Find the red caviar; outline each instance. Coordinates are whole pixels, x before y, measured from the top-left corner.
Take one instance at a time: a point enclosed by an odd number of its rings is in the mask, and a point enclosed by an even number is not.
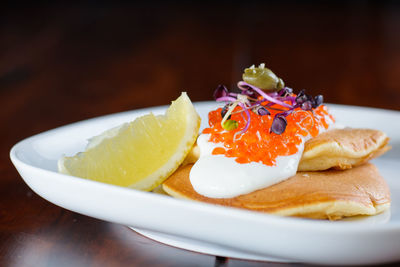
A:
[[[287,156],[295,154],[298,150],[298,145],[302,142],[302,138],[309,134],[313,137],[318,136],[320,128],[328,128],[328,124],[327,117],[334,122],[334,118],[328,112],[326,106],[321,105],[311,111],[307,111],[297,108],[290,114],[286,116],[287,124],[286,130],[281,134],[276,134],[270,131],[271,126],[274,116],[278,111],[271,110],[271,115],[260,116],[250,111],[250,125],[245,133],[234,135],[246,126],[246,119],[240,107],[236,107],[230,118],[238,122],[238,126],[235,130],[229,131],[224,130],[221,125],[221,107],[208,113],[210,127],[203,130],[203,134],[210,134],[210,141],[216,143],[222,143],[224,147],[218,147],[213,150],[212,154],[216,155],[222,154],[228,157],[235,157],[238,163],[243,163],[258,162],[270,166],[275,165],[277,156]]]

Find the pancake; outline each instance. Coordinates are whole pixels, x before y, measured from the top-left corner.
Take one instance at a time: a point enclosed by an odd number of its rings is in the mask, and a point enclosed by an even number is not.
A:
[[[387,144],[389,139],[383,131],[368,129],[361,129],[345,128],[343,129],[336,129],[325,132],[311,139],[306,142],[303,154],[299,164],[298,171],[315,171],[326,170],[331,168],[344,170],[360,165],[367,162],[371,159],[379,156],[391,148]]]
[[[374,165],[368,163],[345,171],[329,170],[321,172],[299,172],[294,176],[284,181],[269,187],[247,194],[231,198],[209,198],[199,194],[193,189],[189,177],[190,170],[193,164],[189,164],[181,167],[163,183],[163,189],[170,195],[177,198],[187,199],[220,205],[257,211],[279,215],[334,220],[349,216],[362,215],[374,215],[390,208],[390,194],[388,186]]]

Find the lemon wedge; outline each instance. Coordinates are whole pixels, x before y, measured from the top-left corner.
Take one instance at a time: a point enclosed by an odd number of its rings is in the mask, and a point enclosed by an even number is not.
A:
[[[200,118],[186,93],[182,93],[180,97],[171,104],[164,115],[155,115],[151,113],[138,118],[133,121],[109,130],[89,140],[86,150],[72,157],[62,157],[58,162],[58,170],[62,173],[116,185],[147,191],[154,189],[173,173],[184,160],[196,141],[200,125]]]

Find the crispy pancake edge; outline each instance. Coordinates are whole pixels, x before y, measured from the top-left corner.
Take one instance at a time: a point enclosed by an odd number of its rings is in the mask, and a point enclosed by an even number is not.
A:
[[[345,171],[339,171],[331,170],[323,172],[315,172],[299,173],[295,176],[273,186],[233,198],[220,199],[208,198],[197,193],[190,184],[189,173],[192,165],[183,166],[164,182],[163,187],[164,191],[174,197],[245,209],[285,216],[293,216],[320,219],[328,219],[333,220],[356,215],[374,215],[387,210],[390,206],[390,193],[387,184],[379,174],[375,166],[371,164],[364,165]],[[356,181],[351,181],[352,177],[356,177]]]
[[[341,169],[348,169],[365,163],[372,159],[377,157],[388,151],[391,147],[387,145],[389,139],[384,132],[378,130],[368,129],[360,129],[347,128],[343,129],[334,129],[323,133],[307,141],[305,147],[301,160],[299,164],[298,171],[316,171],[325,170],[330,168]]]

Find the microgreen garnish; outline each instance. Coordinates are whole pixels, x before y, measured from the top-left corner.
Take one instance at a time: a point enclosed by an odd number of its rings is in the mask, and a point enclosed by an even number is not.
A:
[[[235,130],[238,126],[238,122],[234,120],[226,120],[223,125],[223,128],[228,131],[230,131]]]
[[[252,107],[252,111],[258,115],[262,116],[266,115],[270,115],[271,114],[270,111],[269,111],[263,106],[259,105],[257,106],[253,108]]]
[[[214,92],[214,99],[220,98],[228,95],[229,93],[227,88],[223,85],[219,85],[215,91]]]
[[[279,116],[275,116],[272,123],[271,127],[270,132],[274,132],[276,134],[282,134],[285,130],[287,125],[287,121],[285,117],[286,116],[281,115]]]
[[[221,113],[221,117],[224,118],[227,113],[229,109],[229,106],[231,105],[227,104],[222,108]],[[231,115],[230,115],[227,117],[228,121],[231,117]]]
[[[293,94],[293,89],[286,87],[274,92],[266,92],[259,88],[243,81],[238,82],[238,88],[240,89],[240,93],[235,93],[229,92],[225,86],[221,85],[218,86],[214,93],[215,100],[219,102],[226,102],[226,103],[221,112],[222,121],[221,122],[221,126],[226,130],[230,131],[236,129],[238,126],[238,122],[234,120],[231,120],[231,114],[238,113],[233,111],[237,106],[240,106],[242,115],[245,115],[246,124],[244,128],[235,134],[236,135],[246,132],[250,125],[250,111],[260,116],[271,116],[270,110],[280,111],[274,115],[274,118],[270,130],[270,132],[277,134],[281,134],[285,131],[287,124],[286,117],[292,113],[297,108],[306,111],[316,108],[322,104],[323,100],[323,95],[318,95],[313,98],[302,90],[296,95]]]

